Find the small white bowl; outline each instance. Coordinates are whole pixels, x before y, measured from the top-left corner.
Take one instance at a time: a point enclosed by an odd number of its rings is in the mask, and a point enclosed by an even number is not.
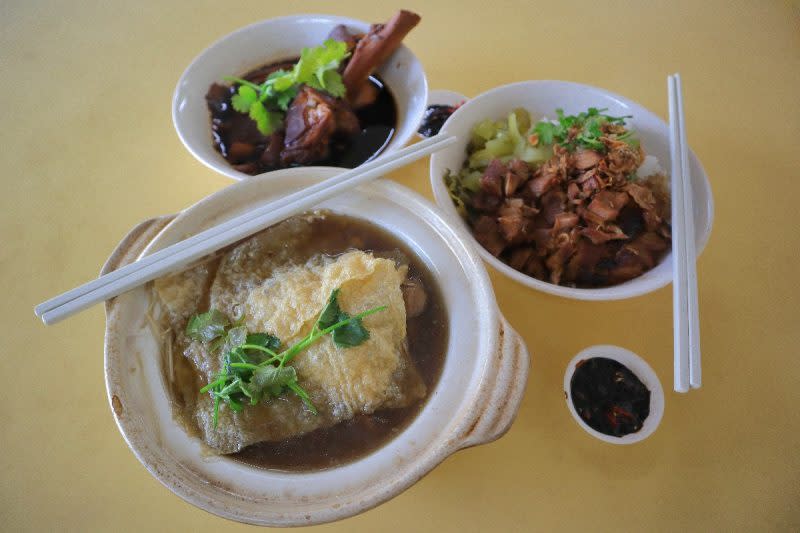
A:
[[[464,228],[470,233],[470,241],[489,264],[505,275],[529,287],[555,295],[584,300],[617,300],[646,294],[667,285],[672,279],[672,253],[667,253],[656,267],[633,279],[614,286],[602,288],[570,288],[549,283],[517,271],[484,249],[472,236],[467,224],[458,214],[449,196],[444,181],[445,172],[460,170],[466,158],[466,151],[471,129],[479,122],[486,119],[504,119],[513,109],[521,107],[529,111],[535,121],[545,116],[554,118],[556,108],[563,108],[568,115],[584,111],[589,107],[607,108],[610,115],[633,115],[627,122],[637,132],[646,153],[656,156],[664,170],[669,171],[669,136],[667,124],[652,112],[636,103],[616,94],[595,87],[564,81],[541,80],[521,82],[494,88],[468,101],[456,110],[446,122],[441,131],[458,136],[459,141],[431,156],[430,177],[436,202],[451,222]],[[704,169],[694,153],[690,151],[690,159],[695,221],[695,241],[698,257],[705,246],[711,230],[713,217],[713,200],[709,182]]]
[[[647,362],[633,352],[617,346],[609,345],[596,345],[585,349],[576,355],[568,364],[564,378],[564,393],[568,409],[578,424],[589,434],[603,441],[613,444],[630,444],[641,441],[651,435],[659,425],[664,411],[664,393],[661,383],[654,371]],[[600,357],[614,360],[631,370],[650,391],[650,411],[639,431],[620,437],[607,435],[592,428],[581,418],[574,406],[571,395],[571,380],[579,363],[585,360]]]
[[[209,456],[201,442],[176,424],[161,370],[160,342],[146,325],[145,315],[152,294],[141,286],[106,303],[105,367],[108,398],[118,426],[130,448],[153,476],[186,501],[217,515],[248,523],[273,526],[306,525],[335,520],[362,512],[402,492],[456,450],[494,440],[506,432],[516,415],[527,380],[529,359],[524,342],[500,314],[486,270],[474,250],[466,244],[463,229],[449,225],[431,203],[406,188],[381,179],[323,203],[320,207],[368,220],[395,234],[419,254],[439,283],[447,311],[450,335],[441,377],[418,416],[390,442],[361,459],[329,470],[295,473],[254,468],[223,456]],[[337,168],[310,167],[283,170],[232,184],[173,217],[150,220],[135,228],[120,244],[102,270],[106,272],[283,195],[339,173]]]
[[[205,99],[209,87],[213,82],[222,83],[224,76],[236,76],[261,65],[298,56],[302,48],[321,45],[335,25],[343,24],[356,33],[369,31],[370,23],[354,19],[329,15],[304,14],[265,20],[239,29],[216,41],[194,59],[179,80],[173,96],[172,115],[175,128],[184,146],[203,164],[224,175],[239,180],[252,177],[234,169],[213,146],[209,113]],[[421,63],[407,47],[401,46],[378,71],[394,97],[397,109],[397,122],[394,135],[381,154],[389,153],[402,147],[414,136],[424,113],[428,90],[426,77]]]

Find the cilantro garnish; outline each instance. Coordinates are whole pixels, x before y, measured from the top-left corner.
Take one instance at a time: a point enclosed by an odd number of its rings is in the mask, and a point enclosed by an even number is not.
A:
[[[369,338],[369,331],[363,326],[362,319],[371,314],[384,310],[386,306],[377,307],[352,316],[342,310],[338,303],[339,289],[335,289],[331,294],[312,329],[307,336],[293,345],[281,351],[281,341],[273,335],[266,333],[248,333],[245,326],[233,322],[223,313],[214,309],[191,318],[187,326],[186,333],[189,338],[205,344],[212,350],[219,349],[223,359],[222,368],[216,378],[201,389],[200,393],[210,393],[214,400],[213,425],[217,426],[220,402],[225,402],[235,412],[241,411],[246,404],[255,405],[265,399],[278,397],[290,391],[297,395],[312,413],[318,413],[306,391],[300,386],[295,369],[287,364],[303,350],[330,333],[336,346],[350,347],[359,345]]]
[[[321,46],[303,49],[299,60],[291,70],[278,70],[270,74],[264,82],[259,85],[243,79],[227,76],[226,80],[239,84],[236,94],[232,96],[231,105],[237,112],[246,114],[254,121],[262,134],[269,135],[279,128],[283,121],[285,113],[298,91],[300,86],[304,84],[339,98],[344,97],[346,90],[338,70],[342,62],[348,55],[346,43],[329,39]]]
[[[607,110],[590,107],[586,112],[582,112],[577,115],[565,115],[563,109],[556,109],[557,122],[541,121],[534,126],[534,132],[538,137],[540,143],[547,145],[558,144],[569,151],[573,151],[577,148],[584,148],[602,152],[606,152],[606,146],[600,138],[606,136],[602,128],[607,124],[625,125],[625,119],[633,117],[629,116],[615,117],[602,113]],[[615,138],[628,142],[635,142],[630,131]]]

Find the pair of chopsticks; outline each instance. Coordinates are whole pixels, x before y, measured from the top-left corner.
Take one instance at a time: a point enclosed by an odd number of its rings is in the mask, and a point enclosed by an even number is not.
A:
[[[701,386],[701,357],[700,350],[695,237],[693,198],[684,116],[680,74],[668,75],[669,116],[671,160],[671,191],[673,282],[674,381],[674,391],[684,393]]]
[[[40,304],[34,309],[35,313],[46,324],[53,324],[92,305],[116,296],[163,275],[180,269],[198,259],[298,213],[305,211],[347,190],[367,182],[452,144],[457,140],[454,136],[437,135],[391,154],[381,157],[321,182],[290,194],[213,227],[116,270]]]

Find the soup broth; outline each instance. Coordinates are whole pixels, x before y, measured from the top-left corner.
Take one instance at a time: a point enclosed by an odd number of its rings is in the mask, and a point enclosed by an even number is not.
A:
[[[409,313],[405,323],[408,354],[425,386],[426,392],[423,398],[403,407],[378,409],[370,414],[358,414],[335,425],[324,427],[279,441],[252,444],[228,456],[237,461],[261,468],[294,471],[318,470],[343,465],[375,451],[401,432],[415,419],[435,387],[441,373],[448,342],[447,314],[442,296],[430,270],[406,243],[378,226],[364,220],[332,213],[326,213],[305,218],[297,224],[306,225],[295,240],[283,243],[283,253],[280,260],[290,264],[302,264],[320,255],[334,258],[354,249],[367,252],[377,257],[388,258],[408,267],[406,280],[423,288],[426,302],[421,313]],[[204,383],[190,359],[180,356],[180,346],[173,345],[172,358],[166,358],[165,373],[172,386],[177,417],[190,433],[199,433],[190,413],[193,397],[185,391],[198,390]],[[224,249],[216,259],[209,260],[204,267],[211,272],[209,279],[213,279],[225,255]],[[211,284],[206,284],[198,304],[199,312],[208,309]]]

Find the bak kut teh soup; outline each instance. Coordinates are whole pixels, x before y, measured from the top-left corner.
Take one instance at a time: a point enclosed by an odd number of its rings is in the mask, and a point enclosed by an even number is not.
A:
[[[212,138],[216,150],[238,171],[253,175],[277,169],[297,166],[320,165],[353,168],[378,155],[390,142],[397,126],[397,109],[391,92],[375,73],[401,45],[403,39],[420,21],[419,15],[402,9],[384,24],[374,24],[367,33],[353,33],[343,25],[336,26],[324,41],[313,47],[304,48],[299,57],[268,63],[246,73],[234,73],[209,87],[206,98],[211,117]]]
[[[376,450],[402,431],[420,411],[440,377],[448,342],[448,324],[443,299],[429,269],[407,245],[381,228],[363,220],[327,212],[316,212],[293,217],[222,251],[189,270],[154,281],[154,290],[166,331],[163,371],[172,397],[175,419],[214,452],[257,467],[297,471],[327,468],[345,464]]]

